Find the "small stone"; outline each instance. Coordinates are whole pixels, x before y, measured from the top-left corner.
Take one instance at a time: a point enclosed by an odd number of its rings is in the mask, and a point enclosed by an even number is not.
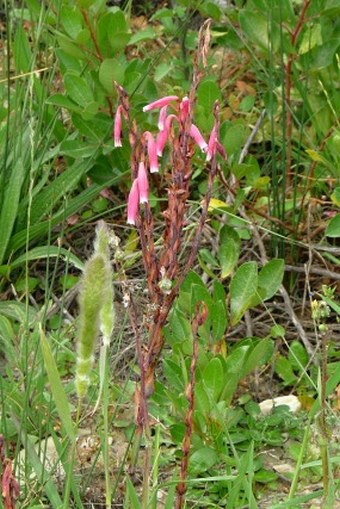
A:
[[[296,396],[292,395],[283,396],[265,400],[258,404],[260,408],[262,414],[265,415],[269,414],[272,410],[274,406],[287,406],[292,413],[297,413],[301,408],[301,404],[299,400]]]

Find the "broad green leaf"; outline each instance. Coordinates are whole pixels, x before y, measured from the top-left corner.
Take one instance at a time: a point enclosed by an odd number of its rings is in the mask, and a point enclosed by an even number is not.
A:
[[[11,264],[11,268],[16,268],[25,263],[29,261],[54,257],[59,257],[65,259],[69,263],[77,268],[82,271],[84,267],[84,265],[79,258],[64,248],[60,248],[55,246],[39,246],[31,250],[15,259]]]
[[[335,206],[339,207],[340,209],[340,187],[336,187],[331,195],[331,199]],[[340,136],[339,139],[340,141]]]
[[[308,364],[309,360],[309,356],[304,346],[300,341],[294,340],[289,345],[288,358],[294,371],[301,372],[303,368]]]
[[[65,31],[72,39],[76,39],[79,33],[83,28],[83,17],[80,11],[76,6],[70,7],[65,5],[61,8],[60,19],[61,17],[61,22]]]
[[[0,314],[7,317],[18,321],[19,323],[24,324],[26,321],[26,316],[29,324],[30,324],[36,321],[37,317],[37,314],[33,307],[29,306],[27,308],[25,303],[14,301],[0,301]]]
[[[328,224],[326,230],[326,236],[333,238],[339,238],[340,236],[340,214],[338,214],[332,218]]]
[[[226,306],[224,301],[219,300],[213,302],[209,309],[209,315],[211,322],[213,339],[215,342],[220,341],[223,337],[228,323],[227,319]]]
[[[221,360],[217,357],[212,358],[204,370],[202,375],[202,379],[208,391],[211,395],[214,401],[217,401],[224,385],[224,374]]]
[[[79,138],[72,140],[66,140],[60,144],[60,153],[64,155],[69,156],[75,159],[80,158],[85,158],[92,157],[93,155],[99,147],[99,144],[91,144],[87,142],[83,142]]]
[[[221,229],[219,237],[220,242],[218,254],[221,268],[221,277],[225,278],[231,274],[238,261],[239,256],[240,252],[241,242],[240,238],[235,229],[225,224]]]
[[[71,441],[75,441],[76,435],[72,419],[69,404],[59,374],[55,359],[50,347],[49,343],[42,328],[40,326],[40,334],[41,346],[44,359],[45,368],[48,376],[51,390],[58,413],[60,419],[64,426],[65,430]]]
[[[242,377],[244,377],[254,370],[270,360],[274,352],[274,342],[270,339],[262,339],[257,342],[254,348],[251,348],[248,352],[247,357],[242,367]]]
[[[46,104],[50,104],[58,107],[67,109],[71,111],[80,112],[82,109],[75,103],[65,95],[59,94],[55,94],[46,99]]]
[[[269,36],[268,21],[268,17],[253,11],[244,9],[239,12],[239,22],[243,32],[248,38],[251,45],[256,45],[265,50],[269,49],[269,43],[270,41]]]
[[[293,385],[296,381],[297,378],[293,371],[292,366],[289,360],[283,356],[279,355],[275,361],[275,371],[277,374],[283,381],[285,385]]]
[[[172,69],[172,64],[167,62],[162,62],[162,63],[158,65],[155,69],[154,76],[155,81],[158,82],[162,80]]]
[[[67,72],[64,76],[64,82],[65,88],[67,93],[74,102],[84,108],[90,103],[94,101],[93,93],[90,88],[85,79],[75,73]]]
[[[208,447],[202,447],[201,449],[194,451],[190,457],[189,464],[189,470],[194,474],[204,473],[204,474],[218,462],[219,458],[217,451]]]
[[[31,47],[28,41],[27,36],[24,30],[21,26],[18,26],[15,34],[14,41],[13,50],[14,56],[14,60],[16,71],[21,72],[29,72],[31,69],[32,58]]]
[[[225,149],[228,155],[231,155],[239,151],[246,137],[246,130],[244,125],[240,124],[235,124],[226,129],[225,133],[222,138],[222,142]]]
[[[207,392],[207,388],[202,380],[196,384],[195,391],[195,407],[196,411],[204,416],[205,416],[209,414],[211,409],[210,402]]]
[[[137,32],[130,38],[129,45],[132,45],[142,41],[153,39],[156,37],[156,34],[152,27],[147,27],[146,29],[142,30],[140,30]]]
[[[236,272],[230,284],[230,313],[232,325],[236,325],[250,305],[256,293],[258,282],[257,262],[245,262]]]
[[[108,58],[103,61],[100,66],[99,71],[99,78],[100,82],[107,92],[112,94],[114,90],[114,80],[119,84],[123,84],[124,82],[125,68],[117,59],[113,58]]]
[[[88,8],[94,4],[98,0],[77,0],[77,4],[81,7],[86,8]]]
[[[261,302],[269,299],[275,295],[281,285],[284,273],[284,260],[280,259],[271,259],[267,264],[263,266],[258,275],[258,295],[255,296],[252,302],[252,306],[255,306]]]
[[[198,104],[204,108],[205,112],[212,114],[215,101],[217,100],[221,101],[221,91],[216,82],[216,81],[210,79],[201,83],[198,88],[197,91]]]
[[[10,177],[6,185],[6,190],[0,212],[0,265],[3,263],[14,225],[16,218],[20,199],[21,191],[25,176],[25,168],[22,160],[18,158],[17,162],[13,165]]]

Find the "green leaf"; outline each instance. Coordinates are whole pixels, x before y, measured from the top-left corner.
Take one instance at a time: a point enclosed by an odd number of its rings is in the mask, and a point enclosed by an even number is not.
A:
[[[254,348],[250,349],[248,352],[247,358],[242,367],[242,377],[244,377],[254,370],[270,360],[274,352],[274,342],[270,339],[262,339],[257,342]]]
[[[131,481],[129,476],[127,476],[126,479],[126,495],[124,503],[124,507],[128,507],[132,509],[142,509],[142,505],[139,501],[137,492]]]
[[[39,246],[31,250],[15,259],[11,264],[11,268],[16,268],[23,264],[27,261],[56,257],[60,257],[66,260],[77,268],[82,271],[84,267],[84,265],[79,258],[66,249],[61,247],[51,246]]]
[[[45,367],[48,377],[52,394],[55,402],[59,417],[64,427],[67,434],[72,441],[76,440],[76,435],[67,398],[59,374],[56,363],[49,344],[47,340],[44,332],[40,326],[40,336],[42,352],[43,354]]]
[[[303,368],[308,364],[309,360],[309,356],[304,346],[299,341],[295,340],[289,344],[289,348],[288,357],[293,370],[297,372],[301,372]]]
[[[189,468],[193,475],[194,474],[204,473],[204,474],[218,462],[218,455],[215,450],[208,447],[203,447],[195,451],[190,457],[189,464]]]
[[[219,237],[220,242],[218,254],[221,268],[221,277],[225,278],[230,275],[237,263],[239,258],[241,242],[240,238],[235,229],[225,224],[221,229]]]
[[[22,161],[19,157],[15,164],[13,165],[9,180],[6,185],[6,192],[5,192],[0,214],[0,265],[3,263],[16,219],[20,200],[21,190],[25,176],[25,168]]]
[[[238,269],[231,282],[230,287],[230,313],[232,325],[236,325],[250,305],[256,293],[258,283],[257,262],[246,262]]]
[[[40,481],[44,491],[50,502],[52,509],[60,509],[63,505],[57,488],[52,479],[50,474],[46,470],[46,466],[41,461],[36,451],[33,443],[31,437],[27,434],[25,429],[15,416],[13,415],[12,420],[16,429],[20,436],[22,444],[25,444],[25,452],[27,455],[29,461],[33,468],[37,477]]]
[[[284,260],[280,259],[271,259],[260,271],[258,277],[258,295],[255,296],[252,302],[252,306],[255,306],[261,302],[269,299],[275,295],[281,285],[284,273]]]
[[[147,27],[146,29],[142,30],[140,30],[137,32],[130,38],[129,45],[132,45],[142,41],[153,39],[155,38],[157,34],[155,32],[152,27]]]
[[[226,310],[226,306],[224,301],[219,300],[213,302],[209,309],[209,316],[211,321],[212,327],[212,335],[215,342],[219,341],[223,339],[226,328],[228,324]]]
[[[117,59],[113,58],[108,58],[103,61],[100,66],[99,71],[99,80],[102,85],[106,91],[112,94],[114,89],[114,81],[120,84],[124,83],[125,68]]]
[[[58,107],[67,109],[71,111],[80,112],[81,108],[65,95],[59,94],[55,94],[46,99],[46,104],[50,104]]]
[[[77,0],[77,4],[81,7],[86,8],[88,8],[94,4],[97,0]]]
[[[327,228],[326,229],[326,236],[333,238],[339,238],[340,236],[340,214],[338,214],[332,218],[328,224]]]
[[[68,139],[64,141],[60,144],[60,153],[64,155],[69,156],[75,159],[80,158],[85,158],[92,157],[93,155],[99,147],[99,144],[91,144],[87,142],[83,142],[78,138],[73,140]]]
[[[268,26],[267,17],[264,16],[251,10],[246,10],[244,9],[239,12],[239,21],[242,31],[245,33],[252,45],[256,45],[263,49],[267,50],[269,47],[269,33]]]
[[[60,199],[76,187],[83,174],[84,166],[81,161],[72,165],[66,170],[58,176],[43,189],[32,201],[31,222],[33,224],[41,220],[46,215],[50,214],[56,204],[59,204]]]
[[[275,371],[277,374],[283,381],[285,385],[293,385],[295,382],[297,378],[293,371],[290,361],[281,355],[275,360]]]
[[[246,137],[246,133],[245,126],[241,124],[235,124],[228,127],[221,138],[222,143],[228,155],[231,155],[239,151]]]
[[[13,48],[14,58],[15,67],[17,72],[29,72],[31,69],[32,57],[31,48],[27,38],[27,36],[23,28],[19,26],[16,31],[15,35]]]
[[[63,27],[65,31],[72,39],[76,39],[79,33],[83,28],[83,17],[79,9],[75,6],[71,7],[64,5],[61,10],[60,16]]]
[[[2,315],[17,321],[22,324],[26,324],[25,323],[27,319],[29,325],[35,322],[37,318],[37,314],[33,307],[29,306],[26,309],[26,304],[21,302],[13,301],[0,301],[0,315]]]
[[[155,81],[158,82],[162,80],[172,69],[173,68],[171,63],[165,62],[164,62],[160,64],[155,68],[154,77]]]
[[[222,388],[224,385],[224,376],[222,364],[221,360],[217,357],[210,360],[203,372],[202,379],[208,391],[211,395],[214,401],[217,401],[221,392]]]
[[[217,100],[221,101],[221,91],[216,82],[210,79],[203,82],[199,85],[197,92],[198,104],[204,108],[205,112],[212,114],[215,101]]]
[[[77,104],[85,108],[89,103],[94,102],[93,94],[90,88],[85,79],[80,76],[70,72],[67,72],[64,76],[64,83],[66,91],[69,95],[72,100]]]

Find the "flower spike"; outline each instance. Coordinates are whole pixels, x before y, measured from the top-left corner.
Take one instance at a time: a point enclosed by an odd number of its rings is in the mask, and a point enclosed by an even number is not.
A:
[[[183,123],[184,123],[189,113],[190,109],[190,101],[188,97],[186,95],[182,100],[179,106],[180,110],[180,118]]]
[[[217,146],[217,136],[216,127],[214,124],[214,127],[213,127],[209,138],[207,154],[206,161],[210,161],[216,154]]]
[[[166,96],[155,101],[143,107],[143,112],[146,112],[155,109],[161,108],[168,105],[169,103],[173,101],[178,100],[178,96],[173,95],[171,96]]]
[[[159,118],[158,123],[158,127],[160,131],[164,130],[166,117],[167,111],[167,106],[163,106],[160,110]]]

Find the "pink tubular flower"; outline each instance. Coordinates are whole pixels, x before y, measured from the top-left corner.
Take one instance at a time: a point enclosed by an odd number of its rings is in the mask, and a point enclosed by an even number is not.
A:
[[[215,125],[212,129],[209,139],[208,146],[206,161],[209,161],[215,156],[217,148],[217,136],[216,127]]]
[[[188,97],[186,95],[182,100],[179,107],[180,107],[180,117],[182,122],[186,122],[185,121],[189,113],[190,107],[190,102]]]
[[[158,133],[156,144],[157,150],[157,154],[160,158],[161,157],[168,137],[172,121],[173,121],[173,119],[179,120],[177,116],[173,114],[167,116],[166,121],[165,119],[164,129]]]
[[[218,139],[216,142],[216,147],[218,152],[219,152],[223,159],[227,159],[227,155],[225,150],[223,146]]]
[[[208,144],[207,144],[197,126],[193,124],[191,124],[190,129],[190,135],[203,152],[206,152],[208,148]]]
[[[114,147],[122,147],[121,137],[122,125],[122,114],[121,116],[122,110],[122,105],[119,105],[116,112],[114,123]]]
[[[178,100],[178,96],[173,95],[171,96],[166,96],[151,103],[143,107],[143,112],[146,112],[155,109],[161,108],[168,105],[169,103],[173,101]]]
[[[128,199],[127,221],[128,224],[133,224],[134,226],[138,211],[139,195],[138,178],[133,181],[130,191]]]
[[[158,127],[160,131],[164,130],[166,117],[167,111],[167,106],[163,106],[160,110],[159,118],[158,123]]]
[[[140,204],[149,202],[148,201],[148,192],[149,190],[147,174],[144,162],[140,162],[139,165],[137,178],[139,195],[139,202]]]
[[[157,147],[156,142],[152,134],[148,131],[147,131],[142,135],[147,139],[148,147],[148,154],[150,166],[150,173],[154,173],[158,172],[159,168],[158,166],[157,151]]]

